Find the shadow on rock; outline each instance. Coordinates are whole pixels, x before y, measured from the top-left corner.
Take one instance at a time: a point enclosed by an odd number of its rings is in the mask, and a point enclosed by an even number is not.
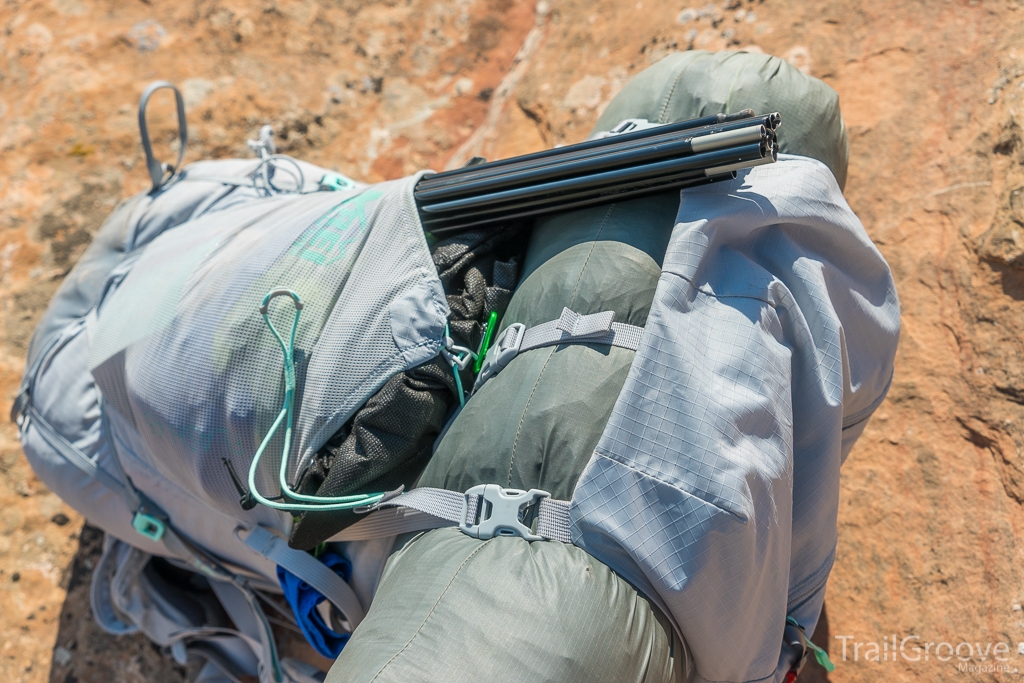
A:
[[[829,673],[811,656],[805,665],[798,678],[796,683],[829,683]],[[821,615],[811,638],[812,642],[829,653],[830,630],[826,606],[823,604]]]
[[[196,673],[178,665],[141,634],[126,636],[113,636],[101,630],[92,617],[89,598],[92,571],[99,559],[102,550],[103,532],[86,524],[81,531],[78,550],[69,569],[68,592],[61,610],[59,626],[52,658],[49,683],[182,683]]]

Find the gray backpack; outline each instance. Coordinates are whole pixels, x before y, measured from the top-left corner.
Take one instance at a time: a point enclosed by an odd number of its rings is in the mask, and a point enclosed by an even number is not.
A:
[[[462,363],[444,329],[449,310],[411,197],[418,176],[367,187],[340,180],[323,169],[274,156],[265,142],[256,161],[204,162],[167,174],[146,150],[154,189],[119,206],[62,287],[33,338],[26,377],[15,408],[27,457],[45,483],[109,534],[93,585],[94,613],[112,633],[139,628],[178,657],[205,656],[205,680],[259,675],[262,681],[305,680],[320,674],[278,657],[264,607],[276,604],[278,566],[318,589],[333,605],[332,623],[354,630],[369,606],[395,533],[454,525],[476,538],[511,535],[578,545],[648,596],[682,637],[694,680],[781,680],[806,652],[779,647],[790,624],[813,631],[834,555],[839,465],[888,387],[898,332],[898,303],[889,269],[845,201],[832,171],[818,160],[788,155],[726,182],[685,192],[644,329],[616,322],[608,311],[581,315],[567,309],[538,325],[507,326],[482,362],[483,383],[461,412],[493,410],[502,382],[538,348],[597,343],[636,351],[599,441],[567,500],[553,500],[544,490],[511,491],[491,480],[465,491],[423,488],[362,497],[364,518],[333,537],[354,566],[348,583],[307,553],[286,546],[293,519],[273,495],[287,487],[326,440],[390,377],[439,356]],[[155,577],[150,556],[203,575],[212,597],[201,619]],[[231,471],[240,472],[265,504],[244,510]],[[294,327],[294,373],[281,360],[285,343],[260,318],[257,307],[283,336]]]
[[[228,467],[244,472],[280,410],[281,351],[256,310],[265,293],[284,280],[306,295],[294,345],[302,357],[295,444],[308,458],[387,378],[436,356],[442,347],[448,310],[410,195],[415,177],[368,188],[321,167],[274,154],[269,130],[253,146],[259,158],[198,162],[178,170],[155,162],[145,130],[145,106],[150,94],[167,83],[156,83],[143,94],[139,115],[153,188],[122,203],[103,225],[90,247],[63,283],[32,339],[25,375],[13,411],[27,458],[45,484],[107,533],[103,556],[94,574],[91,598],[97,622],[110,633],[144,632],[183,663],[190,652],[209,660],[199,680],[237,680],[258,675],[262,681],[304,680],[313,674],[304,663],[280,661],[265,610],[277,604],[279,565],[328,597],[345,629],[356,628],[374,588],[359,570],[350,585],[307,553],[287,547],[292,515],[265,506],[243,509]],[[152,555],[204,576],[208,591],[178,591],[150,567]],[[267,455],[257,486],[273,491],[280,456]],[[290,322],[291,309],[274,300],[268,313],[282,328]],[[187,141],[181,97],[177,89],[182,151]],[[383,288],[378,273],[390,274]]]

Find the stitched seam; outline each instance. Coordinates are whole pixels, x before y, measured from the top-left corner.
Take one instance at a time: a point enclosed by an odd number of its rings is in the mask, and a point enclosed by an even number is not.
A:
[[[403,647],[385,663],[382,667],[373,677],[370,681],[370,683],[377,680],[386,668],[406,650],[420,633],[445,595],[456,579],[465,565],[471,558],[487,544],[482,542],[470,555],[465,558],[434,604],[431,608],[421,624]]]
[[[864,421],[868,420],[886,397],[894,378],[894,372],[893,370],[886,385],[877,398],[873,400],[870,405],[854,414],[844,418],[842,426],[844,430],[857,425]]]
[[[791,589],[792,594],[788,597],[787,604],[787,612],[791,610],[801,602],[824,586],[828,578],[833,567],[836,555],[836,550],[834,547],[829,556],[821,566],[797,585]]]
[[[665,123],[664,119],[669,105],[682,77],[684,69],[680,71],[676,77],[660,111],[658,117],[658,123]]]
[[[764,298],[753,295],[745,294],[718,294],[713,292],[705,291],[702,286],[698,285],[689,277],[674,271],[665,269],[662,273],[673,275],[682,279],[689,283],[698,294],[720,300],[731,299],[745,299],[759,301],[773,308],[779,308],[779,305]]]
[[[651,481],[668,487],[690,498],[697,500],[730,516],[736,521],[744,525],[748,524],[749,520],[737,513],[708,500],[705,496],[685,490],[676,484],[665,480],[657,475],[638,468],[627,463],[618,456],[595,449],[594,455],[604,458]]]
[[[512,475],[515,456],[517,447],[525,417],[528,411],[530,404],[548,363],[554,352],[555,347],[550,347],[548,358],[545,361],[532,389],[520,418],[513,444],[508,473],[507,487],[511,488],[512,482]]]
[[[607,211],[591,244],[591,248],[579,273],[578,278],[569,302],[569,307],[573,308],[582,281],[582,277],[596,248],[596,245],[601,236],[609,218],[616,206],[615,203],[609,206]]]
[[[507,486],[511,488],[515,455],[524,421],[533,397],[554,350],[553,348],[549,353],[532,389],[518,423],[511,454],[507,479]],[[573,307],[584,274],[605,226],[616,205],[612,204],[608,208],[596,234],[591,244],[591,248],[580,271],[569,302],[569,308]]]
[[[728,114],[731,110],[731,99],[735,85],[742,71],[741,69],[737,69],[733,79],[730,84],[725,107],[724,113]]]

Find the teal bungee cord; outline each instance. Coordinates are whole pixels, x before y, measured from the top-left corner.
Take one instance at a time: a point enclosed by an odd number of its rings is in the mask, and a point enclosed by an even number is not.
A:
[[[254,455],[248,474],[248,487],[254,499],[265,506],[284,511],[323,511],[346,510],[375,504],[383,499],[385,493],[365,494],[331,497],[321,497],[301,494],[291,489],[287,481],[287,476],[293,424],[293,408],[296,383],[294,365],[294,352],[295,338],[301,311],[303,305],[298,294],[288,289],[275,289],[265,295],[259,308],[261,315],[281,347],[284,357],[285,398],[281,411]],[[279,476],[281,491],[280,497],[304,502],[293,503],[287,502],[283,503],[268,499],[258,492],[255,479],[256,471],[266,449],[282,423],[286,424]],[[289,341],[287,345],[268,317],[270,300],[278,296],[289,296],[293,300],[295,311]]]
[[[450,336],[449,324],[446,321],[445,328],[445,347],[441,352],[442,355],[451,366],[457,390],[457,396],[461,407],[465,407],[465,393],[461,379],[460,370],[464,370],[473,361],[477,360],[477,354],[465,347],[455,345]]]

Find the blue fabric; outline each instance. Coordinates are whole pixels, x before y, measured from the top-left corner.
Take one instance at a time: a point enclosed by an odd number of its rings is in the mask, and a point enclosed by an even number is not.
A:
[[[340,634],[330,628],[316,609],[317,605],[326,599],[321,593],[282,567],[277,566],[277,575],[285,597],[292,609],[299,627],[308,642],[318,654],[330,659],[336,659],[349,639],[350,633]],[[351,566],[345,558],[338,554],[328,551],[322,554],[318,559],[348,582],[351,574]]]

